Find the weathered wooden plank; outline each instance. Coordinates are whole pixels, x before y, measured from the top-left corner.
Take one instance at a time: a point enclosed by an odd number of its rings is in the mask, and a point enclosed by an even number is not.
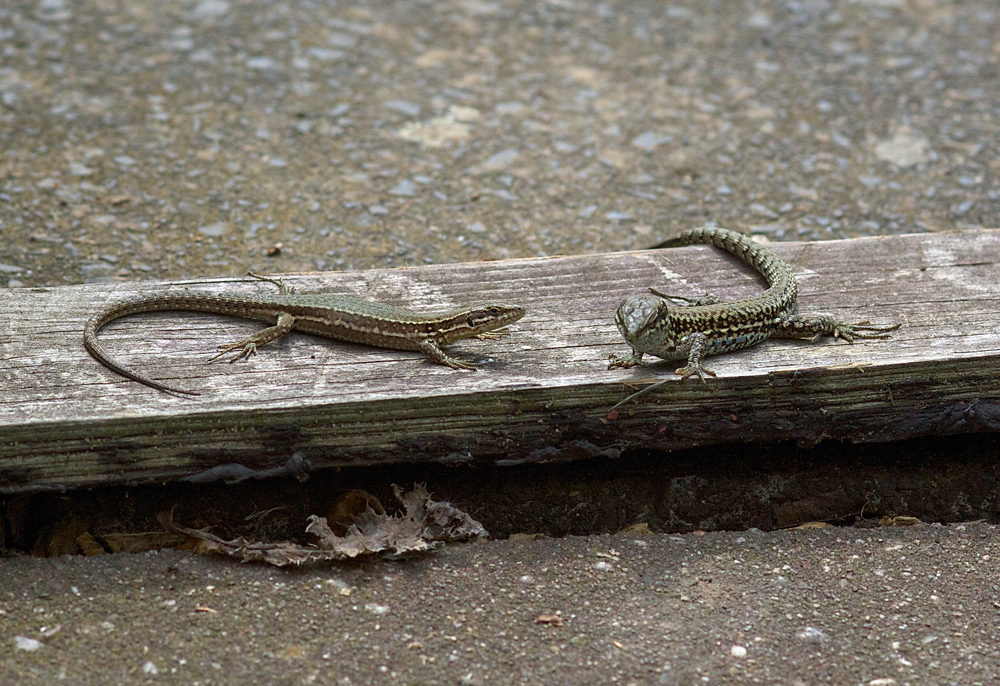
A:
[[[495,299],[524,304],[529,312],[506,340],[461,342],[450,348],[457,356],[478,363],[480,372],[463,373],[430,363],[413,354],[347,345],[295,333],[263,349],[248,364],[204,364],[216,346],[242,337],[260,325],[217,316],[180,313],[140,315],[111,324],[100,337],[121,361],[154,377],[204,394],[196,399],[177,398],[121,379],[89,358],[80,340],[85,319],[110,300],[164,288],[253,291],[265,285],[224,280],[81,286],[6,291],[0,305],[0,489],[7,492],[180,478],[229,462],[260,470],[282,466],[296,451],[315,467],[429,460],[460,462],[480,460],[514,463],[616,455],[631,446],[670,449],[731,441],[791,439],[809,443],[829,438],[871,442],[950,432],[996,430],[1000,424],[1000,230],[916,235],[817,243],[778,243],[772,249],[796,267],[802,311],[826,311],[850,321],[903,322],[892,340],[844,343],[777,341],[708,361],[719,376],[706,384],[676,379],[615,413],[608,409],[632,391],[625,383],[670,376],[676,364],[665,361],[640,370],[606,370],[608,354],[627,350],[611,319],[623,297],[653,285],[669,293],[738,297],[759,290],[761,282],[731,259],[708,247],[344,273],[312,273],[285,277],[299,290],[347,293],[430,310]]]

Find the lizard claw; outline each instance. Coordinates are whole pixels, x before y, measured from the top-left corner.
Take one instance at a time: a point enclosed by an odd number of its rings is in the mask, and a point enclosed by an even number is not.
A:
[[[708,292],[703,296],[699,298],[693,298],[685,296],[664,294],[664,293],[654,288],[648,288],[649,292],[665,300],[678,300],[686,302],[688,305],[699,306],[723,303],[722,299]]]
[[[477,334],[473,337],[482,340],[493,340],[502,338],[510,335],[510,331],[506,329],[501,329],[499,330],[484,332]]]
[[[707,383],[706,374],[712,377],[718,376],[715,372],[702,366],[700,362],[693,364],[689,364],[675,370],[675,374],[680,375],[683,380],[690,376],[697,374],[703,383]]]
[[[857,339],[885,339],[892,338],[887,333],[899,329],[901,324],[881,327],[877,326],[871,326],[869,321],[864,321],[854,324],[850,324],[842,322],[835,322],[832,334],[834,339],[840,338],[851,344]]]
[[[211,362],[234,350],[241,351],[229,361],[232,363],[242,359],[246,360],[256,353],[257,345],[254,341],[242,341],[240,342],[226,345],[222,345],[218,347],[219,352],[207,361]]]

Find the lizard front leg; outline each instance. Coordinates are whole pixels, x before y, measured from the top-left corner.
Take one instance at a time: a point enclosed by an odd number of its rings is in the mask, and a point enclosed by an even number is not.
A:
[[[419,348],[427,357],[436,362],[457,370],[470,370],[475,371],[476,368],[470,364],[451,357],[444,352],[436,342],[430,339],[424,339],[419,343]]]
[[[608,369],[617,368],[629,368],[642,365],[642,359],[643,353],[633,350],[632,354],[627,356],[615,354],[610,354],[609,359]]]
[[[701,361],[705,351],[707,339],[704,333],[700,332],[694,332],[686,336],[681,342],[679,349],[688,348],[688,361],[686,365],[675,370],[675,374],[680,375],[682,379],[697,374],[703,383],[707,383],[705,376],[706,374],[713,377],[718,376],[715,372],[704,367]]]

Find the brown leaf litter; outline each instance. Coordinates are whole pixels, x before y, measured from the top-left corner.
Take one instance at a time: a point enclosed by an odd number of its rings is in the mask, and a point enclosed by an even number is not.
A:
[[[316,544],[306,546],[287,541],[269,543],[249,540],[241,537],[227,541],[204,530],[181,527],[173,522],[173,510],[159,514],[158,519],[168,532],[184,534],[198,540],[206,551],[220,553],[248,562],[262,561],[278,566],[345,560],[376,554],[393,557],[430,551],[443,543],[489,538],[482,524],[449,503],[432,500],[425,486],[420,483],[404,496],[394,484],[394,493],[406,510],[400,515],[388,515],[367,506],[341,536],[332,531],[325,517],[311,515],[306,531],[319,539]]]

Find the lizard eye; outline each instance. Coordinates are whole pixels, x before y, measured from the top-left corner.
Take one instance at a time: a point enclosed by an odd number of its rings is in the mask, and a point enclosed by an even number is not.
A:
[[[499,307],[489,307],[488,309],[488,313],[492,316],[499,316],[501,312]]]

